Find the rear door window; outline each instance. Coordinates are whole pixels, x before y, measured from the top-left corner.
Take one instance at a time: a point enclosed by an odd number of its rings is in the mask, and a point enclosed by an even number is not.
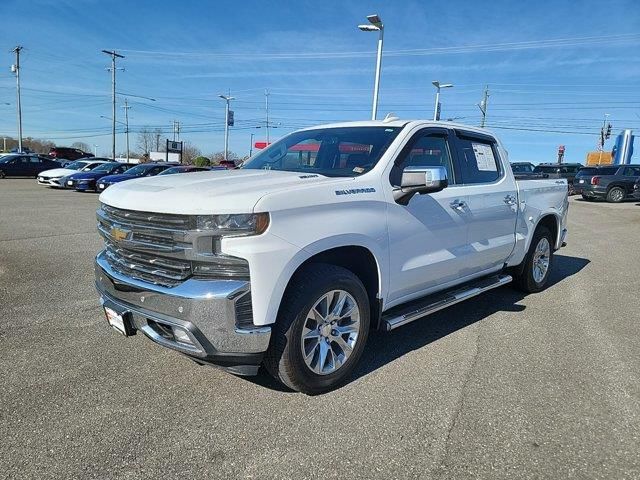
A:
[[[465,136],[458,136],[456,144],[461,172],[461,179],[463,184],[470,184],[491,183],[497,181],[502,175],[496,144],[488,138],[480,137]]]
[[[627,167],[626,166],[624,175],[627,176],[640,176],[640,167]]]

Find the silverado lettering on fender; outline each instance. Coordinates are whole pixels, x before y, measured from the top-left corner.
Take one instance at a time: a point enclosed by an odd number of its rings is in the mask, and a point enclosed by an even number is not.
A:
[[[324,392],[346,382],[362,354],[370,329],[391,330],[488,290],[512,282],[524,292],[539,292],[548,283],[554,252],[565,243],[568,205],[566,180],[515,180],[505,150],[494,136],[485,130],[451,123],[391,120],[352,122],[304,129],[290,134],[252,157],[241,169],[144,178],[114,185],[101,194],[97,220],[106,248],[95,257],[96,284],[110,324],[126,336],[141,331],[154,342],[187,355],[199,363],[217,365],[239,375],[255,375],[261,365],[287,386],[311,395]]]

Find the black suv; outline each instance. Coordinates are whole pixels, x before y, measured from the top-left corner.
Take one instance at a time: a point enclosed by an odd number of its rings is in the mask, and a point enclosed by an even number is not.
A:
[[[76,148],[64,147],[54,147],[50,149],[50,150],[48,155],[55,159],[77,160],[83,158],[94,157],[93,153],[88,153]]]
[[[593,166],[586,166],[581,168],[576,175],[574,182],[574,190],[576,194],[582,194],[585,185],[590,185],[592,177],[596,176],[611,175],[615,174],[620,166],[616,165],[595,165]]]
[[[606,175],[595,175],[591,177],[589,183],[582,186],[582,197],[586,200],[604,199],[609,202],[616,203],[622,202],[626,199],[632,198],[634,185],[640,177],[640,164],[632,165],[617,165],[614,173],[610,173]]]
[[[582,164],[576,163],[541,163],[534,168],[534,173],[548,174],[548,178],[555,179],[566,179],[568,183],[569,196],[574,194],[574,180],[579,169],[582,168]]]

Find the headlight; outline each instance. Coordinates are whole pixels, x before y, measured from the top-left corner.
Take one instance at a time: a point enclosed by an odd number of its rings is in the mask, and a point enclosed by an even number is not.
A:
[[[214,236],[223,236],[227,237],[234,236],[245,236],[262,234],[268,228],[269,222],[269,213],[258,213],[255,214],[208,215],[196,216],[196,226],[198,230],[211,231]]]
[[[205,277],[225,279],[232,279],[245,280],[249,278],[249,263],[244,259],[220,254],[216,254],[211,261],[203,262],[193,262],[193,274],[197,277]]]

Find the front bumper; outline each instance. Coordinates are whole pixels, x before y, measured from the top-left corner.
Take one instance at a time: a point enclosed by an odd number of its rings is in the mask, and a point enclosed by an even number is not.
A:
[[[102,251],[97,256],[95,262],[95,282],[102,302],[122,313],[129,311],[134,330],[141,332],[158,344],[181,352],[199,362],[218,365],[236,374],[251,375],[256,374],[270,340],[271,328],[243,324],[239,326],[236,320],[237,302],[250,293],[248,281],[230,280],[200,280],[191,278],[174,287],[163,287],[127,277],[113,270]],[[162,333],[176,327],[188,332],[191,344],[182,343]]]
[[[78,192],[79,191],[97,190],[95,182],[79,182],[75,184],[75,188]]]

